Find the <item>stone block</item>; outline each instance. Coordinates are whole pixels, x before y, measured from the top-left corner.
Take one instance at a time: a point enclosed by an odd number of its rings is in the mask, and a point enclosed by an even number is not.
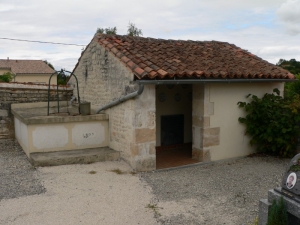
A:
[[[0,116],[5,117],[9,116],[8,115],[8,110],[0,109]]]
[[[214,128],[206,128],[202,129],[203,135],[203,147],[206,147],[218,145],[220,144],[220,128],[218,127]]]
[[[156,157],[154,156],[150,156],[152,157],[143,158],[139,158],[135,160],[135,167],[136,171],[143,172],[156,170]]]
[[[200,155],[201,157],[201,150],[197,148],[193,147],[192,148],[192,159],[195,159],[200,161],[201,160]]]
[[[192,106],[193,104],[192,115],[195,116],[203,116],[204,114],[204,105],[203,101],[194,99],[193,100]]]
[[[143,155],[143,152],[147,152],[146,151],[144,144],[132,144],[130,145],[131,151],[131,155],[134,157]]]
[[[210,162],[211,160],[210,149],[206,148],[207,149],[198,149],[194,147],[192,147],[192,158],[201,162]]]
[[[204,98],[204,85],[202,84],[193,84],[193,98],[199,100]]]
[[[208,116],[213,115],[214,113],[214,103],[206,101],[205,103],[204,101],[204,111],[203,115]]]
[[[193,142],[192,142],[194,147],[198,148],[199,150],[202,146],[202,141],[201,128],[196,126],[194,126],[192,127],[192,131],[193,135],[192,133]]]
[[[210,117],[208,116],[203,116],[203,128],[211,127],[210,126]]]
[[[155,116],[156,116],[155,112],[153,111],[148,111],[147,123],[147,127],[150,128],[155,128],[156,120]]]
[[[202,127],[203,125],[203,121],[201,116],[197,115],[196,116],[192,116],[192,124],[193,126]]]
[[[268,202],[271,203],[273,202],[273,200],[279,201],[282,196],[287,209],[287,212],[295,217],[300,218],[300,203],[295,201],[292,199],[283,195],[277,191],[276,191],[273,189],[268,191]],[[280,190],[280,188],[276,189],[279,190]]]
[[[146,157],[150,155],[155,155],[156,151],[155,144],[153,141],[152,143],[148,143],[132,144],[130,146],[131,149],[131,153],[133,157],[138,156]]]
[[[136,145],[131,143],[130,145],[131,155],[134,157],[138,155],[139,154],[138,149]]]
[[[156,134],[155,129],[143,128],[139,129],[135,129],[135,142],[138,143],[151,142],[156,141]]]
[[[193,126],[202,127],[200,128],[205,128],[210,126],[210,117],[208,116],[193,116],[192,118],[192,122]]]
[[[143,127],[143,123],[145,122],[144,117],[143,115],[145,115],[141,112],[135,111],[134,125],[135,127],[139,127],[139,128]]]
[[[149,148],[149,154],[152,155],[156,155],[156,142],[152,142],[154,143],[150,143]]]
[[[261,199],[259,202],[259,210],[258,221],[258,225],[266,225],[268,220],[268,213],[271,205],[268,201],[267,199]]]

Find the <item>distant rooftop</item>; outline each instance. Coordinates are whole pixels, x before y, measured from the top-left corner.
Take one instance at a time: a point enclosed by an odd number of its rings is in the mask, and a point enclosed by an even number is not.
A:
[[[7,58],[9,59],[0,59],[0,69],[9,69],[15,74],[51,74],[55,72],[54,70],[47,65],[44,61],[40,60],[25,60],[11,59]]]

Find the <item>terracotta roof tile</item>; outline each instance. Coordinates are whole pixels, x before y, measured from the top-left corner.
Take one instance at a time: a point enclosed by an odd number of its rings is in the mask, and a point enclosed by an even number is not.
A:
[[[134,71],[138,76],[142,77],[145,72],[144,70],[138,67],[134,69]]]
[[[153,78],[157,76],[157,72],[155,71],[151,71],[149,74],[149,78]]]
[[[268,62],[234,45],[225,42],[211,41],[192,41],[170,40],[114,35],[96,35],[93,40],[103,46],[114,54],[134,73],[137,79],[153,79],[157,77],[161,79],[166,79],[174,77],[187,78],[207,78],[242,79],[263,78],[294,79],[294,76],[287,71]]]
[[[129,67],[129,69],[130,67],[133,71],[137,66],[134,62],[130,60],[130,61],[127,62],[127,64]]]
[[[124,56],[120,59],[125,63],[127,63],[130,59],[125,56]]]
[[[153,71],[153,69],[149,67],[145,67],[144,70],[148,73],[152,71]]]
[[[111,53],[112,51],[115,55],[119,52],[117,48],[116,49],[115,47],[111,49]]]
[[[168,72],[165,71],[161,69],[160,69],[156,71],[158,72],[157,73],[162,77],[166,77],[164,76],[168,75]]]
[[[147,67],[147,65],[143,63],[139,63],[138,65],[143,69]]]

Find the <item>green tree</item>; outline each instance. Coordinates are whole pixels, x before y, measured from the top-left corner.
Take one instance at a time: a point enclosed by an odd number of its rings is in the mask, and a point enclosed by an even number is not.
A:
[[[281,67],[287,70],[293,74],[295,75],[296,74],[300,74],[300,61],[296,61],[295,59],[286,60],[284,59],[280,59],[278,63],[276,65]]]
[[[137,28],[134,23],[129,22],[127,33],[128,36],[142,36],[143,34],[142,35],[142,30]]]
[[[69,77],[64,74],[66,73],[61,73],[60,71],[57,75],[57,84],[60,85],[66,85],[68,78]],[[49,62],[47,60],[43,61],[51,68],[54,70],[55,70],[53,65]]]
[[[97,33],[103,34],[107,34],[116,35],[117,33],[117,28],[115,27],[110,27],[106,28],[97,28],[96,34]]]
[[[1,75],[0,76],[0,82],[7,82],[7,83],[11,81],[13,78],[13,74],[11,72],[7,72]]]
[[[286,82],[284,88],[284,94],[286,98],[293,98],[293,96],[298,95],[300,95],[300,72],[299,74],[295,74],[296,80],[298,81],[292,82]]]
[[[46,60],[42,61],[48,65],[48,66],[54,70],[55,70],[52,64],[50,63]]]
[[[129,22],[127,33],[128,36],[141,36],[143,35],[142,30],[137,28],[134,23]],[[104,34],[108,34],[115,35],[117,34],[117,28],[115,27],[109,27],[107,28],[97,28],[96,33]]]
[[[284,88],[284,93],[285,97],[290,98],[291,98],[296,94],[300,95],[300,62],[295,60],[295,59],[286,60],[284,59],[280,59],[278,63],[276,65],[281,67],[287,70],[296,76],[297,81],[295,82],[286,82]]]

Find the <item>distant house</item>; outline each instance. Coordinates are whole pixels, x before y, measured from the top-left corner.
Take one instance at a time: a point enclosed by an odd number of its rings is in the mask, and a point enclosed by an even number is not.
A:
[[[284,82],[295,79],[291,73],[260,58],[232,44],[215,41],[196,41],[166,40],[140,37],[100,35],[95,36],[82,54],[73,72],[77,77],[81,99],[89,101],[97,112],[105,112],[109,117],[109,147],[121,152],[121,156],[135,169],[139,171],[148,171],[155,170],[158,155],[156,150],[162,151],[180,146],[191,146],[188,150],[191,157],[200,162],[214,161],[229,158],[244,156],[254,152],[255,148],[249,145],[249,137],[245,136],[245,126],[237,121],[240,116],[245,116],[245,112],[237,106],[237,101],[246,101],[247,94],[254,94],[258,96],[271,92],[275,87],[283,92]],[[75,80],[72,76],[70,80],[75,87]],[[73,95],[77,96],[75,88]]]
[[[7,58],[9,59],[0,59],[0,75],[7,72],[11,72],[13,74],[14,78],[13,77],[13,82],[31,83],[42,84],[48,84],[50,75],[54,73],[55,71],[47,65],[44,61],[40,60],[19,60],[11,59]],[[51,84],[57,85],[57,80],[56,75],[54,75],[51,80]]]

